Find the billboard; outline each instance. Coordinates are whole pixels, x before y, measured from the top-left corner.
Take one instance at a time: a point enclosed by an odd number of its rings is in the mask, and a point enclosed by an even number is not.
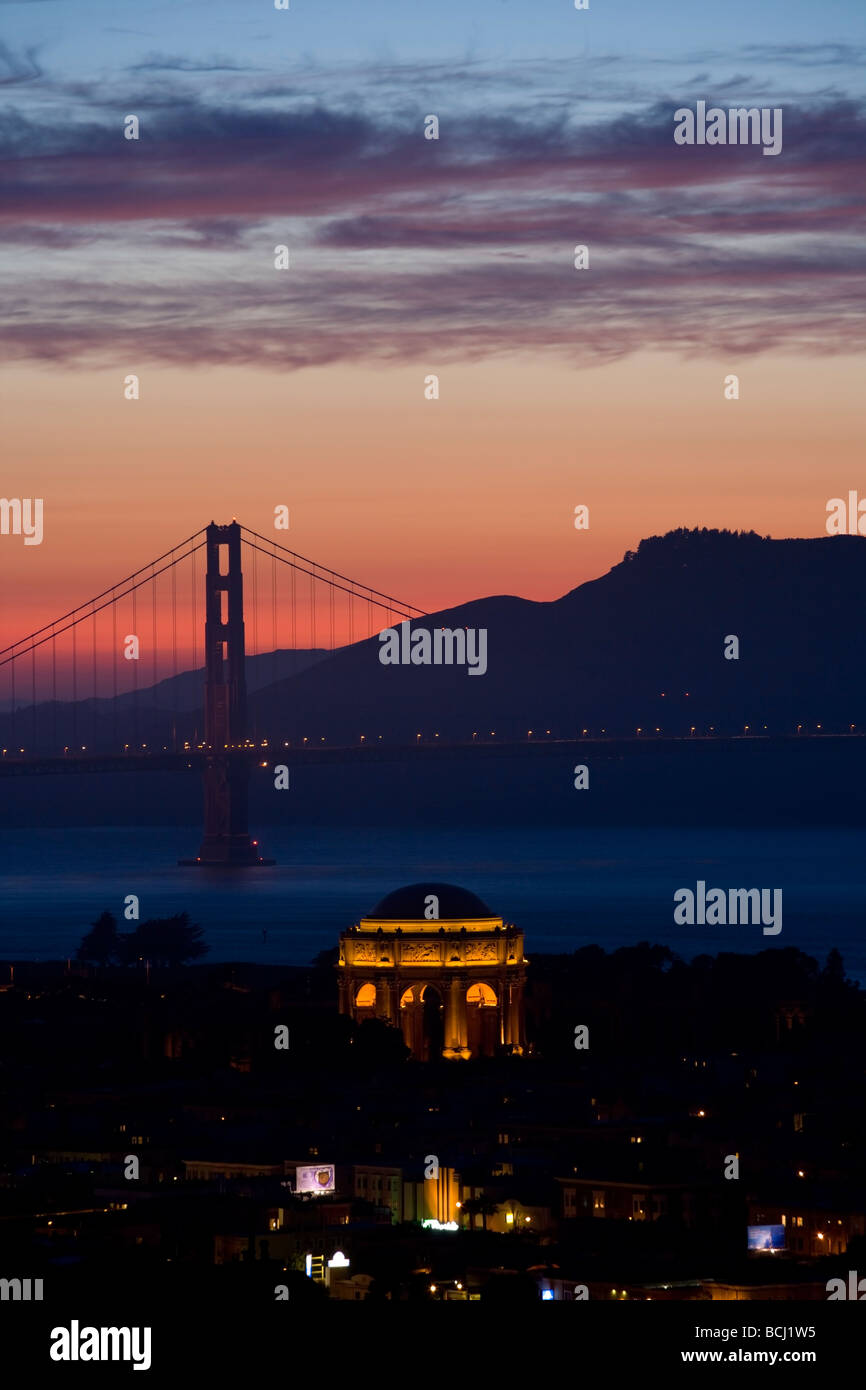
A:
[[[772,1225],[748,1225],[748,1250],[753,1251],[772,1251],[785,1250],[785,1227],[779,1223]]]
[[[333,1164],[316,1164],[297,1168],[295,1189],[296,1193],[326,1193],[335,1191],[335,1168]]]

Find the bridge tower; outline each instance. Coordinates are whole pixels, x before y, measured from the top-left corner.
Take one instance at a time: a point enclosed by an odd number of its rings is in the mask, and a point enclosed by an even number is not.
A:
[[[197,859],[180,863],[204,866],[259,866],[276,862],[262,858],[248,831],[248,793],[250,754],[242,750],[246,737],[246,696],[241,529],[237,521],[223,527],[212,522],[206,529],[206,562],[205,689],[204,695],[205,739],[208,751],[204,772],[204,835]]]

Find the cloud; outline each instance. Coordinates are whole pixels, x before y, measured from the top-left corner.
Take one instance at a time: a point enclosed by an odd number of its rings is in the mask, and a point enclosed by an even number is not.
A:
[[[423,139],[423,116],[437,108],[403,92],[389,102],[361,100],[348,88],[338,95],[318,76],[309,90],[295,73],[274,103],[270,77],[218,101],[153,84],[142,98],[84,91],[75,121],[46,121],[20,110],[0,112],[0,239],[10,246],[4,296],[9,306],[2,353],[63,363],[116,361],[118,355],[185,364],[233,362],[285,369],[349,360],[476,359],[523,351],[550,351],[573,360],[606,360],[647,347],[687,352],[842,351],[864,344],[864,206],[857,181],[866,126],[863,103],[841,94],[785,106],[783,153],[769,160],[755,147],[684,148],[673,145],[673,112],[684,99],[681,91],[612,113],[556,101],[529,83],[521,103],[507,109],[487,97],[443,112],[439,142]],[[703,89],[707,102],[741,104],[740,78]],[[293,270],[275,272],[272,251],[278,241],[291,245]],[[123,140],[122,114],[140,115],[141,140]],[[574,271],[573,247],[590,245],[591,270]]]
[[[4,43],[0,40],[0,86],[10,85],[34,81],[42,76],[42,70],[36,59],[36,49],[32,47],[24,50],[23,54],[16,54]]]
[[[0,216],[56,218],[62,220],[216,216],[319,215],[412,194],[427,199],[427,215],[435,216],[445,193],[496,196],[505,207],[513,196],[555,188],[573,197],[610,190],[670,189],[672,199],[696,185],[723,185],[736,178],[771,190],[789,178],[794,164],[817,186],[846,185],[866,135],[863,107],[850,99],[786,114],[784,159],[768,161],[753,147],[675,147],[672,137],[675,96],[647,111],[577,126],[562,115],[540,119],[498,114],[478,115],[455,122],[440,142],[422,140],[423,114],[415,113],[402,124],[319,104],[281,112],[208,107],[187,99],[162,110],[130,100],[124,110],[140,112],[142,138],[137,143],[123,140],[122,119],[62,128],[7,113],[0,117],[0,157],[5,161]]]
[[[245,65],[237,63],[226,57],[215,57],[210,60],[196,60],[155,53],[128,67],[128,71],[134,72],[145,71],[172,71],[186,73],[203,73],[229,71],[241,72],[251,70]]]
[[[866,346],[864,252],[854,242],[833,266],[823,262],[819,251],[750,257],[744,253],[732,264],[722,245],[703,251],[683,237],[597,258],[589,272],[575,273],[568,256],[535,262],[490,256],[455,266],[447,259],[432,268],[401,260],[384,275],[371,274],[362,263],[306,268],[294,278],[274,271],[267,255],[245,256],[245,277],[230,281],[218,274],[199,278],[192,287],[141,285],[113,276],[104,288],[83,281],[47,284],[38,301],[30,297],[20,315],[14,295],[9,304],[11,320],[3,335],[6,354],[57,362],[78,360],[107,364],[130,358],[180,364],[229,364],[292,369],[341,361],[474,360],[523,352],[553,352],[575,362],[608,361],[640,349],[663,349],[697,356],[722,352],[736,355],[792,347],[813,353],[818,342],[851,352]]]
[[[837,42],[828,42],[809,45],[792,43],[788,44],[745,44],[738,51],[747,57],[775,63],[783,62],[801,67],[836,66],[861,68],[866,60],[866,45]]]

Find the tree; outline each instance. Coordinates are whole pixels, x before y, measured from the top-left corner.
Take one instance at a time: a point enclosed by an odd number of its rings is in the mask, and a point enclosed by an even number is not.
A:
[[[488,1198],[483,1196],[466,1199],[463,1204],[462,1209],[470,1218],[470,1229],[475,1230],[475,1215],[481,1215],[483,1229],[486,1233],[488,1216],[495,1216],[499,1211],[499,1205]]]
[[[206,954],[209,948],[203,939],[202,929],[190,922],[189,914],[185,912],[163,919],[151,919],[140,924],[136,931],[122,940],[131,960],[147,959],[155,966],[173,967]]]
[[[117,923],[115,918],[109,911],[104,911],[92,925],[90,931],[83,937],[77,952],[77,959],[82,962],[95,964],[104,967],[116,956],[118,949]]]
[[[126,967],[134,964],[138,958],[136,946],[136,936],[132,933],[118,934],[115,954],[119,966]]]
[[[334,946],[320,951],[314,958],[312,963],[315,968],[331,970],[330,969],[337,964],[339,957],[339,946]]]
[[[383,1019],[373,1018],[364,1020],[356,1027],[354,1052],[356,1064],[366,1071],[380,1067],[387,1067],[405,1062],[411,1052],[404,1042],[401,1029]]]
[[[479,1210],[482,1218],[482,1225],[485,1232],[487,1231],[487,1220],[488,1216],[496,1216],[500,1209],[498,1204],[486,1198],[482,1198]]]

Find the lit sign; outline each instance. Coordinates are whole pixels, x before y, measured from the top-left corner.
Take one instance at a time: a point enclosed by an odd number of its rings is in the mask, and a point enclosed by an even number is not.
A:
[[[344,1256],[341,1251],[336,1251],[333,1258],[328,1261],[328,1268],[347,1268],[350,1264],[350,1260]]]
[[[335,1188],[335,1170],[334,1165],[314,1165],[297,1168],[295,1189],[297,1193],[320,1193],[333,1192]]]
[[[753,1251],[776,1251],[785,1249],[785,1227],[780,1224],[758,1226],[751,1224],[748,1228],[748,1250]]]
[[[458,1223],[454,1221],[443,1223],[435,1219],[426,1219],[421,1221],[421,1226],[424,1228],[443,1231],[457,1231],[459,1228]]]

